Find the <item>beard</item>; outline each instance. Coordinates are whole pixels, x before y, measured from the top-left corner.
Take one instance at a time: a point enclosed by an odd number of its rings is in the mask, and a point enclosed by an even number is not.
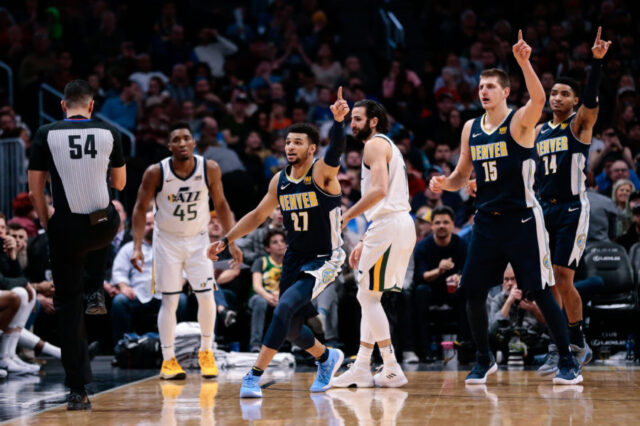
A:
[[[297,157],[293,160],[289,160],[287,157],[287,161],[289,165],[295,165],[300,164],[300,163],[305,161],[307,158],[309,154],[309,150],[307,148],[307,151],[296,156]]]
[[[354,133],[354,138],[360,141],[364,141],[368,140],[372,133],[372,130],[369,124],[369,119],[366,120],[365,126],[361,129],[355,134]]]

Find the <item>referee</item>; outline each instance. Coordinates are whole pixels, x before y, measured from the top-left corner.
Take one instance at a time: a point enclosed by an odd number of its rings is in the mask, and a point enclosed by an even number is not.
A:
[[[54,303],[67,385],[70,389],[67,410],[90,410],[91,406],[84,386],[92,380],[88,353],[83,304],[84,288],[88,291],[87,313],[96,314],[106,313],[102,288],[110,244],[119,227],[120,218],[111,202],[107,179],[110,166],[110,186],[122,191],[126,182],[126,172],[120,133],[108,124],[90,119],[94,108],[93,91],[86,80],[74,80],[66,85],[61,106],[67,118],[38,128],[32,146],[28,174],[30,195],[41,223],[48,234],[52,272],[55,285]],[[48,173],[51,177],[51,189],[55,211],[49,218],[44,191]]]

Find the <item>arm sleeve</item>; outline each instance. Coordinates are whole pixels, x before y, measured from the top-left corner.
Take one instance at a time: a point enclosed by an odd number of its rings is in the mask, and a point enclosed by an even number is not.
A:
[[[346,145],[346,140],[344,128],[344,122],[334,122],[330,132],[330,143],[324,157],[324,162],[331,167],[338,167],[340,164],[340,158],[344,152]]]
[[[110,158],[111,163],[111,167],[121,167],[125,165],[125,161],[123,149],[122,144],[122,140],[120,132],[114,129],[110,129],[113,136],[113,146]]]
[[[49,148],[46,142],[46,132],[40,128],[36,133],[33,140],[28,170],[48,171],[50,154]]]
[[[598,107],[598,98],[599,88],[601,80],[602,74],[602,59],[593,59],[592,66],[588,77],[587,84],[584,89],[583,94],[583,105],[588,108],[592,109]]]

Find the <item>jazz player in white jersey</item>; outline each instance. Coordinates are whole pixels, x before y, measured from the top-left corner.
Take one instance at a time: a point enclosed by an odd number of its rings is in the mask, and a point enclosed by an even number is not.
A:
[[[351,126],[354,137],[364,143],[362,170],[362,198],[343,215],[343,227],[352,219],[363,213],[371,224],[363,237],[351,253],[349,263],[357,273],[358,289],[357,297],[362,311],[360,346],[355,362],[347,372],[333,380],[332,385],[336,387],[370,387],[374,386],[389,387],[400,387],[408,382],[396,359],[391,340],[388,320],[381,304],[382,293],[386,291],[401,291],[406,271],[416,240],[415,226],[410,215],[408,184],[405,164],[401,152],[385,134],[389,129],[387,114],[383,106],[373,100],[364,100],[356,103],[353,108]],[[384,363],[383,370],[373,377],[370,370],[370,360],[375,343],[378,344]]]
[[[158,323],[163,359],[160,376],[164,379],[184,379],[186,374],[175,358],[174,347],[176,320],[176,313],[183,284],[183,270],[198,300],[198,319],[201,329],[201,346],[199,354],[199,362],[203,378],[217,377],[218,372],[212,349],[213,336],[216,314],[213,292],[215,284],[213,266],[206,253],[208,245],[209,197],[213,200],[217,215],[225,231],[229,231],[234,224],[233,215],[225,198],[221,181],[220,166],[215,162],[193,154],[196,145],[188,123],[174,123],[170,129],[168,148],[172,152],[172,156],[148,167],[143,176],[133,214],[132,224],[134,247],[131,262],[141,272],[144,258],[141,248],[146,212],[151,201],[155,202],[155,224],[153,242],[153,291],[162,293],[162,302],[158,317]],[[236,264],[242,262],[242,252],[232,243],[229,248]]]

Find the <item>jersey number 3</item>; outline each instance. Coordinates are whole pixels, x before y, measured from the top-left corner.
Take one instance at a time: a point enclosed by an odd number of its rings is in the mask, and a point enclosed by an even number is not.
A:
[[[84,152],[82,144],[79,140],[81,139],[81,135],[69,135],[68,139],[69,143],[70,153],[70,159],[81,159],[83,156],[83,154],[91,157],[92,158],[96,158],[97,153],[95,142],[95,136],[91,134],[88,134],[84,146]]]
[[[306,232],[308,229],[308,212],[304,211],[300,212],[291,212],[291,218],[293,222],[293,227],[296,232]]]

